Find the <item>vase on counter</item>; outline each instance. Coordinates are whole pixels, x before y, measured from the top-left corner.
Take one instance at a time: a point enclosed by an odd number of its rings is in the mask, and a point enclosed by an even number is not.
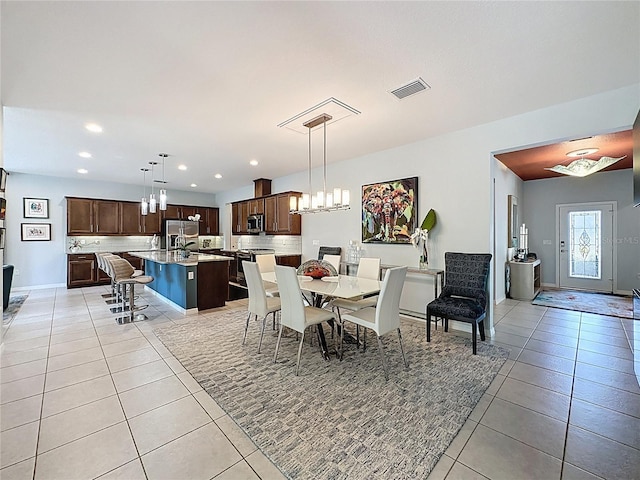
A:
[[[428,251],[427,247],[428,241],[428,234],[425,233],[422,242],[422,254],[419,259],[419,268],[422,269],[428,269]]]
[[[80,251],[80,247],[75,246],[71,246],[70,248],[70,252],[74,254],[79,252]]]

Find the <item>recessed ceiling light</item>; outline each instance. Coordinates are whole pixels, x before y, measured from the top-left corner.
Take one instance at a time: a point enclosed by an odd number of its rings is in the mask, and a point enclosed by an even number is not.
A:
[[[587,155],[591,155],[599,150],[598,148],[585,148],[587,149],[583,149],[572,151],[567,153],[566,156],[571,157],[583,157]]]
[[[183,164],[179,165],[178,168],[180,170],[185,171],[187,170],[187,166]]]
[[[221,179],[222,177],[222,175],[218,173],[213,176],[217,179]]]
[[[104,130],[103,129],[100,125],[93,123],[89,123],[85,125],[85,128],[89,131],[95,133],[100,133]]]
[[[88,152],[84,151],[83,152],[79,152],[78,155],[83,158],[92,158],[92,154]]]
[[[77,170],[77,173],[83,174],[87,174],[88,172],[89,171],[83,168],[81,168]]]
[[[249,163],[251,164],[249,165],[256,166],[258,165],[258,161],[256,160],[251,160]]]
[[[193,188],[197,187],[197,184],[193,183],[189,186],[191,186]]]

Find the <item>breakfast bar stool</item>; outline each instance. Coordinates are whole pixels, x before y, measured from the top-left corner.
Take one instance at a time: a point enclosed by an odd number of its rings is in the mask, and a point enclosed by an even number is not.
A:
[[[111,294],[101,294],[107,303],[115,303],[117,295],[116,294],[116,286],[111,274],[109,272],[109,267],[104,257],[111,256],[116,256],[109,252],[96,252],[95,254],[98,268],[104,272],[110,277],[111,281]]]
[[[128,315],[117,318],[116,321],[121,324],[133,322],[135,317],[135,312],[145,309],[148,305],[135,306],[135,284],[145,285],[152,282],[154,278],[150,276],[139,275],[133,278],[135,270],[127,260],[120,258],[116,258],[106,257],[107,262],[110,264],[116,285],[120,287],[120,293],[122,297],[122,307],[121,311],[123,314],[128,310]],[[127,287],[128,289],[128,306],[126,305],[127,301]]]
[[[119,282],[125,289],[128,284],[129,297],[128,300],[128,315],[116,318],[117,323],[121,324],[134,322],[134,319],[145,320],[149,317],[140,313],[138,314],[134,313],[145,309],[150,305],[149,304],[137,306],[135,304],[135,285],[144,285],[152,282],[155,279],[151,276],[140,275],[142,276],[132,277],[128,279],[124,279]]]

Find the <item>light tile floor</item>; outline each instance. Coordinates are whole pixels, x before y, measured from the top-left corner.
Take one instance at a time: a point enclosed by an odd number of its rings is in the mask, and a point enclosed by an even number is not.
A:
[[[152,327],[163,323],[184,321],[184,316],[151,295],[142,294],[150,320],[127,325],[116,325],[101,296],[107,288],[33,290],[7,331],[0,356],[0,477],[4,479],[157,479],[278,479],[285,478],[156,338]],[[640,478],[640,391],[633,369],[633,360],[629,344],[633,322],[610,317],[533,306],[509,300],[495,307],[496,335],[493,342],[511,350],[511,356],[429,478],[434,479],[543,479]],[[244,301],[235,301],[225,309],[244,305]],[[216,314],[212,311],[199,315],[204,319]]]

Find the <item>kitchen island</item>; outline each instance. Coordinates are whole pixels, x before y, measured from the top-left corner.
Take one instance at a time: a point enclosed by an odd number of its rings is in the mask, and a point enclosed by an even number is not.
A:
[[[229,271],[229,263],[235,259],[225,256],[193,253],[187,258],[181,257],[178,251],[162,251],[130,252],[130,255],[142,258],[145,263],[145,274],[151,276],[155,279],[146,286],[185,313],[192,309],[203,310],[224,306],[228,297]]]

